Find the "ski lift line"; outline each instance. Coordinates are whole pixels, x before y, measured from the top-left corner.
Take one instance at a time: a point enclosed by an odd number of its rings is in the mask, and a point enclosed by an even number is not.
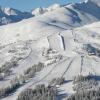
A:
[[[81,55],[81,68],[80,72],[81,74],[83,69],[83,65],[84,63],[83,64],[84,60],[84,55]],[[96,72],[92,66],[91,67],[91,72],[88,72],[93,74],[96,76],[97,75]],[[89,58],[88,55],[85,55],[85,56]],[[93,72],[94,73],[92,73],[92,72]]]
[[[64,76],[67,72],[75,58],[75,56],[69,63],[67,67],[66,68],[66,69],[62,75],[61,77],[65,77]]]
[[[83,69],[83,65],[84,63],[83,64],[84,58],[84,57],[85,56],[81,55],[81,65],[80,72],[81,74]]]
[[[75,42],[76,40],[76,38],[75,29],[71,29],[72,31],[72,35]]]
[[[68,58],[65,58],[64,60],[60,62],[55,64],[55,66],[47,73],[49,74],[47,74],[42,78],[38,81],[35,82],[31,84],[28,88],[40,82],[49,76],[52,72],[57,66],[58,65],[68,60]]]
[[[94,72],[95,76],[97,75],[93,67],[91,66],[92,71]]]

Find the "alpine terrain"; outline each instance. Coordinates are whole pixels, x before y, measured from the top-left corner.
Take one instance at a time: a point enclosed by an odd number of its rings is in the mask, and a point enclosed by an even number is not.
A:
[[[100,100],[100,0],[86,0],[83,2],[75,3],[62,5],[56,4],[52,5],[46,9],[42,7],[34,9],[30,12],[22,12],[9,7],[6,8],[0,7],[0,100]]]

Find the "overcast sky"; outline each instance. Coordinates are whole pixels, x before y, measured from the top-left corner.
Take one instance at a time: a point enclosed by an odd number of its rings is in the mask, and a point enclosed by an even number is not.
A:
[[[47,6],[51,5],[55,3],[64,4],[75,2],[79,2],[83,0],[0,0],[0,5],[6,7],[10,6],[11,7],[24,11],[30,11],[34,8],[41,7],[49,7]]]

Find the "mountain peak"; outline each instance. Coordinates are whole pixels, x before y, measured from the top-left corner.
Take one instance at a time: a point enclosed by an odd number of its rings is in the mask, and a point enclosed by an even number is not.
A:
[[[17,15],[16,11],[18,11],[14,9],[9,7],[5,7],[4,9],[3,7],[3,11],[6,15],[10,16],[11,15]]]
[[[14,22],[17,22],[24,19],[29,18],[33,16],[31,13],[27,12],[22,12],[18,10],[14,9],[10,7],[4,7],[0,6],[0,25],[3,25]]]
[[[32,11],[33,16],[34,15],[38,15],[42,14],[46,12],[46,9],[42,7],[40,7],[35,9]]]
[[[58,4],[54,4],[48,7],[49,8],[40,7],[32,10],[32,14],[35,15],[40,15],[45,13],[46,12],[52,11],[60,7],[62,7]]]

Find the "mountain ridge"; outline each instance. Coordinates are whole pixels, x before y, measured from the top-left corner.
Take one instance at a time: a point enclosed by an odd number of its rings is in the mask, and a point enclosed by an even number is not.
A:
[[[35,9],[30,12],[22,12],[18,10],[8,7],[0,7],[0,25],[5,25],[11,23],[18,22],[24,19],[29,19],[27,18],[35,17],[43,15],[44,17],[44,13],[46,16],[46,14],[54,12],[56,13],[55,11],[65,8],[67,8],[68,11],[67,12],[71,11],[69,12],[73,14],[69,16],[71,17],[70,18],[74,21],[75,20],[77,20],[77,23],[80,23],[83,16],[85,16],[84,19],[84,23],[86,20],[86,22],[90,20],[91,22],[98,21],[100,18],[100,1],[98,0],[85,0],[84,2],[76,3],[68,4],[64,5],[54,4],[46,8],[42,7],[38,8]],[[80,19],[78,15],[78,14],[80,14]],[[58,13],[60,13],[59,11]],[[65,11],[64,13],[66,13]],[[86,24],[85,22],[84,24]],[[92,17],[94,18],[91,18]]]
[[[33,16],[31,13],[27,12],[22,12],[18,10],[8,7],[0,7],[0,25],[5,25],[11,23],[18,22],[24,19],[25,19],[29,18]]]

